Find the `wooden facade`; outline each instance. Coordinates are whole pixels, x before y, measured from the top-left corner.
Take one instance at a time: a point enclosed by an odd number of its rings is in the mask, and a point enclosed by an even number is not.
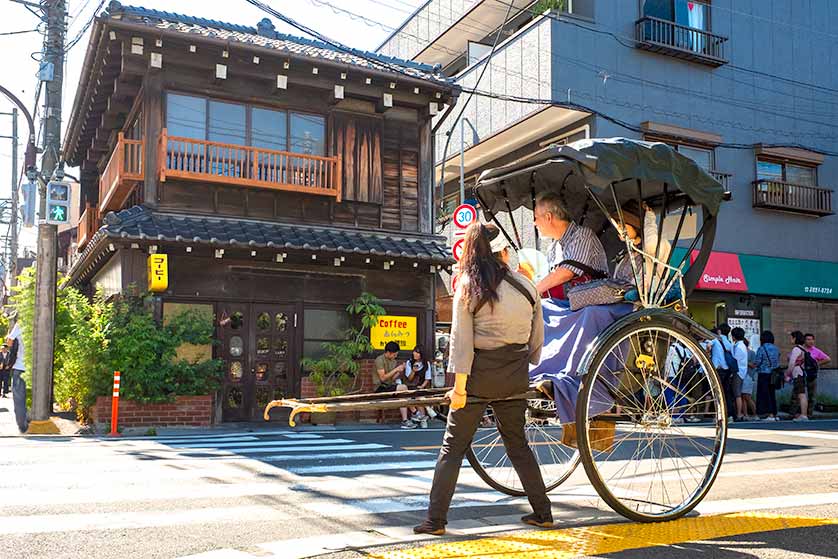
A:
[[[418,317],[418,341],[429,348],[433,342],[435,269],[451,264],[440,250],[414,254],[391,246],[441,246],[432,229],[432,116],[457,95],[454,86],[431,76],[391,70],[392,61],[377,65],[317,57],[271,47],[279,38],[265,46],[241,38],[221,40],[216,36],[243,28],[148,10],[120,8],[95,22],[68,130],[65,152],[69,163],[80,166],[84,220],[80,228],[79,256],[69,275],[77,285],[116,294],[146,283],[148,253],[169,254],[169,290],[154,297],[161,320],[168,306],[197,305],[213,309],[219,342],[214,355],[225,361],[225,384],[215,401],[225,420],[255,420],[264,399],[300,393],[299,359],[324,339],[305,329],[333,312],[336,318],[353,298],[367,291],[380,298],[388,312]],[[300,243],[264,241],[262,233],[285,224],[284,236],[304,238]],[[359,246],[330,246],[335,231],[357,235]],[[205,24],[206,34],[177,31],[171,23]],[[113,233],[136,214],[147,220],[128,233]],[[233,224],[246,233],[228,233]]]

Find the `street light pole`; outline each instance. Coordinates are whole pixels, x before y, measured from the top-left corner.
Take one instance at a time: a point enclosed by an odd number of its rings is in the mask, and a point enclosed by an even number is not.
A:
[[[52,77],[46,83],[44,140],[42,162],[42,180],[39,185],[40,196],[36,274],[35,309],[32,356],[32,419],[28,432],[32,434],[55,433],[59,432],[51,420],[52,386],[54,351],[57,251],[57,226],[46,223],[47,214],[46,199],[46,183],[51,179],[59,164],[64,53],[65,0],[49,0],[45,3],[47,26],[44,61],[52,66]]]
[[[18,109],[13,107],[12,114],[12,134],[13,138],[12,159],[12,176],[11,195],[12,215],[10,221],[11,235],[10,244],[10,249],[11,255],[9,265],[10,281],[9,285],[13,288],[16,284],[17,268],[18,236],[19,180],[17,164],[18,160]]]

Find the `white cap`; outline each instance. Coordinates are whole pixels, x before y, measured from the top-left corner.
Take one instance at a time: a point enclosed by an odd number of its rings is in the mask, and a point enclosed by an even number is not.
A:
[[[509,243],[504,235],[500,232],[490,243],[492,253],[499,253],[509,246]]]

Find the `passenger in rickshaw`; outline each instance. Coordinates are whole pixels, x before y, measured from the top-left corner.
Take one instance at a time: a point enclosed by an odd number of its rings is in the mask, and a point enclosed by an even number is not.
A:
[[[558,415],[562,424],[575,423],[575,406],[581,380],[577,375],[590,343],[599,334],[619,318],[632,311],[632,304],[593,305],[572,312],[567,302],[566,288],[608,276],[608,264],[605,250],[593,230],[573,222],[560,197],[553,192],[543,192],[536,197],[534,211],[534,223],[540,234],[554,240],[548,251],[548,264],[551,272],[536,284],[537,290],[543,295],[542,304],[545,334],[540,363],[530,369],[531,382],[551,381]],[[605,395],[600,401],[611,400]]]

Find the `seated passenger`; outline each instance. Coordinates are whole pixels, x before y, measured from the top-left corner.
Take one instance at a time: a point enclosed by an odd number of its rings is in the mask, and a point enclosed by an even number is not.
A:
[[[552,298],[566,299],[565,288],[594,279],[592,272],[607,276],[608,267],[606,253],[600,241],[591,229],[574,223],[558,195],[551,192],[542,192],[536,197],[534,212],[534,225],[542,236],[555,239],[548,250],[548,262],[551,272],[537,283],[537,288],[539,292]]]
[[[569,214],[556,194],[545,192],[536,197],[534,216],[535,224],[541,234],[555,240],[548,250],[548,261],[552,271],[537,283],[538,292],[549,292],[549,297],[542,300],[544,324],[544,342],[540,363],[530,369],[531,382],[546,380],[552,381],[558,417],[563,424],[575,422],[575,405],[580,383],[578,375],[582,361],[595,338],[616,320],[632,310],[632,304],[617,304],[588,306],[572,312],[565,303],[564,287],[592,280],[589,270],[602,273],[607,271],[607,257],[601,242],[592,230],[572,222]],[[604,404],[604,412],[610,405],[611,397],[606,393],[597,399]],[[588,269],[579,268],[579,264]]]

